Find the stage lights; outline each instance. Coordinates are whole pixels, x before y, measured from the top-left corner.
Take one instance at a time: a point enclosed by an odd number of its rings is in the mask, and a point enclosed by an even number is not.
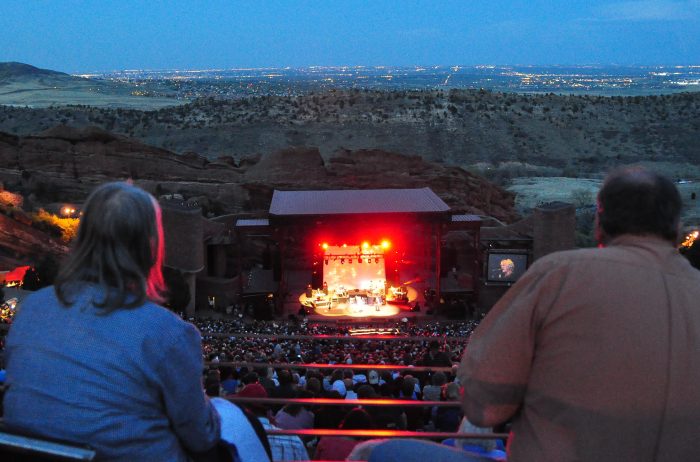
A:
[[[321,247],[325,250],[327,250],[329,246],[328,243],[325,242],[321,244]]]
[[[362,248],[366,250],[366,248],[367,250],[370,246],[369,242],[365,241],[362,244]]]
[[[382,249],[388,249],[391,247],[391,243],[387,240],[383,240],[382,239],[381,244]]]

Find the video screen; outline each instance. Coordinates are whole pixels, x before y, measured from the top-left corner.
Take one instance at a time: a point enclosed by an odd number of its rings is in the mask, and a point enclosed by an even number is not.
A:
[[[516,281],[527,269],[527,255],[516,253],[499,253],[493,252],[488,254],[487,277],[487,282],[496,282],[511,283]]]

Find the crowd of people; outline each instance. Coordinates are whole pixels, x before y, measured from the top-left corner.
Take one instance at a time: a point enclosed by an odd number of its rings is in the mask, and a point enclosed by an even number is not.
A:
[[[353,400],[379,398],[393,400],[428,401],[460,401],[460,386],[456,381],[455,372],[468,338],[477,325],[476,321],[430,322],[420,323],[405,321],[381,324],[380,329],[355,324],[343,325],[303,321],[247,321],[243,318],[225,319],[190,319],[202,331],[204,360],[210,365],[205,374],[205,390],[211,396],[254,398],[331,398],[347,400],[348,406],[308,405],[293,404],[270,406],[246,404],[266,428],[297,429],[381,429],[456,432],[463,418],[461,407],[357,406]],[[307,439],[287,435],[269,437],[273,460],[326,459],[343,460],[361,440],[357,438],[331,437]],[[372,365],[420,366],[450,368],[449,372],[373,369]],[[372,330],[393,333],[387,338],[356,338],[353,333]],[[361,366],[353,369],[308,368],[302,364],[332,364]],[[284,368],[269,367],[266,363],[299,363],[298,367]]]
[[[475,321],[414,323],[398,322],[381,328],[393,332],[390,339],[369,339],[361,341],[350,335],[352,329],[358,330],[361,326],[339,326],[321,323],[282,321],[262,321],[191,319],[203,335],[203,352],[205,361],[227,362],[357,364],[375,364],[418,365],[430,341],[439,341],[451,364],[459,362],[468,337],[477,325]],[[281,337],[256,337],[257,333]],[[305,338],[284,338],[284,336],[305,336]],[[415,337],[424,337],[423,342]],[[227,336],[210,334],[232,334]]]
[[[306,320],[268,321],[247,320],[242,318],[193,318],[188,320],[199,328],[203,335],[210,333],[247,333],[281,335],[350,335],[352,331],[368,327],[357,323],[339,324],[324,322],[310,322]],[[381,329],[387,331],[393,331],[400,335],[414,337],[422,336],[427,337],[443,336],[454,337],[468,337],[477,325],[478,321],[435,321],[417,322],[413,319],[404,318],[403,320],[381,324]],[[369,327],[376,327],[374,324]]]
[[[457,405],[451,407],[373,406],[358,406],[354,400],[379,398],[387,400],[430,401],[460,401],[460,387],[451,371],[425,372],[377,370],[370,367],[359,369],[333,369],[253,367],[235,367],[214,362],[210,364],[204,380],[206,393],[211,397],[222,396],[229,398],[333,398],[348,401],[346,406],[288,404],[282,405],[242,404],[258,417],[265,428],[298,429],[391,429],[395,430],[457,432],[463,417],[461,407]],[[361,440],[356,438],[325,437],[302,440],[299,436],[269,436],[273,460],[301,460],[308,459],[343,460]],[[415,363],[420,365],[449,368],[452,364],[451,353],[441,350],[442,344],[432,339]]]
[[[697,451],[694,436],[700,421],[700,363],[694,357],[700,332],[700,275],[677,251],[682,200],[674,184],[655,172],[634,166],[609,174],[598,196],[597,225],[598,248],[556,252],[538,259],[493,307],[474,332],[473,322],[384,325],[391,337],[357,339],[357,326],[287,322],[248,322],[243,318],[231,320],[195,320],[199,329],[163,307],[163,235],[158,204],[149,194],[125,182],[100,185],[88,199],[74,248],[53,286],[37,291],[24,299],[5,342],[6,381],[2,415],[5,427],[21,433],[91,446],[104,460],[189,460],[210,456],[221,448],[241,461],[322,459],[472,461],[471,453],[437,444],[399,439],[387,442],[331,437],[304,439],[275,429],[349,429],[369,431],[352,436],[365,437],[380,429],[456,431],[478,433],[510,425],[509,461],[542,461],[693,460]],[[290,398],[336,398],[334,402],[294,401]],[[358,401],[381,397],[381,403]],[[285,399],[279,402],[263,401],[268,397]]]

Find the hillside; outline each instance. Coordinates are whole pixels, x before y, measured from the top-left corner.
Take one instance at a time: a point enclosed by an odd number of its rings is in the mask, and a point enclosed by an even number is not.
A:
[[[2,62],[0,65],[0,85],[6,84],[13,81],[30,78],[41,78],[39,77],[58,79],[56,80],[70,80],[71,76],[61,72],[39,68],[27,64],[16,62]]]
[[[642,161],[662,162],[671,176],[700,176],[700,101],[700,93],[639,97],[524,95],[462,90],[440,91],[334,91],[295,97],[268,96],[237,100],[199,100],[191,104],[151,111],[86,107],[30,109],[0,106],[0,130],[25,136],[61,123],[77,127],[95,126],[179,153],[193,151],[211,159],[229,155],[238,160],[296,146],[315,146],[326,161],[342,148],[353,151],[373,149],[417,155],[428,161],[457,166],[480,172],[497,181],[520,176],[597,176],[611,166]]]
[[[51,70],[42,69],[26,64],[14,62],[1,62],[0,67],[0,105],[38,107],[47,107],[55,105],[77,105],[82,104],[100,107],[155,108],[183,104],[174,98],[140,96],[132,86],[116,82],[83,78]]]

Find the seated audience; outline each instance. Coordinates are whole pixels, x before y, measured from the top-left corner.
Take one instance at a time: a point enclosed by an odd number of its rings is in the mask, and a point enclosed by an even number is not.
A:
[[[125,183],[108,183],[97,188],[87,200],[72,252],[56,277],[55,284],[29,295],[22,301],[6,343],[7,387],[4,397],[4,422],[9,428],[34,435],[89,445],[105,460],[158,460],[185,461],[192,454],[212,450],[220,440],[220,418],[203,391],[201,375],[203,368],[201,338],[197,329],[157,303],[163,300],[164,289],[161,267],[163,260],[163,239],[159,205],[147,192]]]
[[[224,395],[232,395],[236,393],[238,389],[239,382],[238,377],[238,371],[230,367],[223,367],[221,370],[221,387],[223,391]]]
[[[272,461],[285,461],[308,460],[308,453],[302,441],[298,436],[290,435],[268,435],[268,440],[272,454]],[[264,404],[255,403],[242,405],[256,416],[265,430],[274,430],[279,428],[270,422],[268,409]],[[239,397],[250,398],[267,398],[268,395],[264,387],[258,383],[254,383],[245,386],[238,394]]]
[[[207,373],[204,381],[204,385],[205,393],[210,397],[216,397],[220,396],[221,388],[220,373],[218,369],[209,369]]]
[[[435,372],[431,378],[431,384],[427,385],[423,388],[423,400],[430,401],[439,401],[441,397],[442,389],[443,386],[447,381],[445,374],[442,372]]]
[[[435,419],[435,426],[437,431],[446,432],[456,432],[459,426],[463,416],[463,411],[458,407],[438,407]],[[460,393],[460,387],[454,383],[449,383],[444,386],[444,400],[457,402],[461,400]]]
[[[315,416],[314,423],[314,428],[338,428],[348,410],[345,406],[319,406],[313,410]],[[335,399],[343,399],[337,391],[333,390],[326,393],[324,398]]]
[[[282,429],[308,429],[313,428],[314,420],[314,413],[308,410],[306,404],[288,403],[275,414],[275,424]],[[299,390],[297,393],[296,398],[313,398],[313,394],[311,392],[304,390]]]
[[[343,460],[350,454],[352,450],[362,439],[347,437],[325,436],[320,439],[314,455],[314,460]],[[343,430],[350,430],[371,429],[375,428],[374,423],[370,415],[363,408],[354,408],[349,412],[341,423],[339,428]]]
[[[403,409],[405,424],[401,427],[411,431],[423,430],[424,422],[424,410],[422,407],[412,406],[405,406]],[[415,392],[418,380],[408,375],[403,377],[403,381],[399,395],[399,399],[411,401],[416,401],[420,399]]]

